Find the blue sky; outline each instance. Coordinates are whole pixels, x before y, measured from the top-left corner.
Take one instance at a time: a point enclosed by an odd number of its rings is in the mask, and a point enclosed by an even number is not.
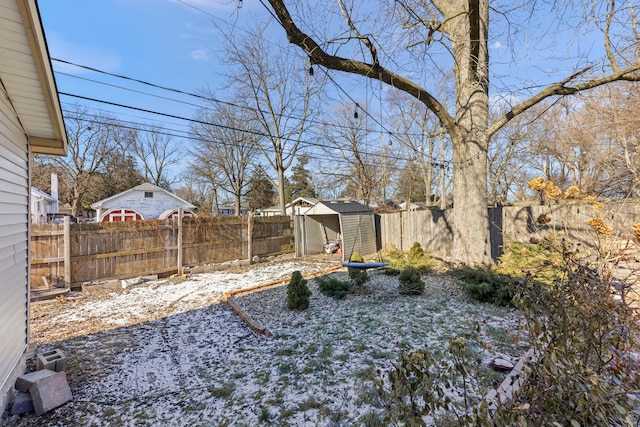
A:
[[[239,10],[237,0],[38,0],[39,6],[51,57],[75,63],[186,92],[196,92],[205,87],[213,89],[220,99],[225,99],[220,72],[226,67],[216,53],[222,46],[220,32],[255,27],[256,22],[268,20],[269,14],[258,0],[244,0]],[[551,51],[570,51],[579,43],[588,54],[599,39],[597,34],[575,27],[548,35],[550,26],[543,14],[533,27],[533,33],[543,33],[540,42],[532,43],[526,36],[515,39],[513,50],[506,48],[507,36],[499,31],[493,35],[489,43],[492,62],[492,96],[518,101],[525,93],[520,88],[538,91],[541,81],[558,81],[566,77],[573,66],[579,65],[557,60]],[[194,117],[197,106],[187,104],[198,102],[194,98],[162,90],[53,61],[59,92],[83,96],[189,118]],[[82,100],[61,94],[62,105],[79,102],[115,115],[121,120],[139,122],[149,125],[161,125],[166,129],[186,132],[188,124],[184,121]],[[364,97],[374,98],[385,90],[378,84],[340,74],[340,82],[350,94],[359,93]],[[369,105],[374,116],[383,117],[376,105]],[[275,36],[281,44],[287,44],[283,33]],[[346,99],[338,92],[336,99]]]
[[[267,18],[267,12],[259,2],[245,0],[239,10],[236,0],[38,0],[39,7],[62,104],[79,102],[115,115],[124,120],[184,129],[185,122],[61,95],[67,93],[185,117],[193,117],[197,107],[176,101],[197,102],[194,98],[173,93],[61,63],[54,59],[59,59],[116,74],[187,92],[197,92],[204,87],[221,88],[222,82],[217,71],[224,66],[217,56],[219,32]],[[151,93],[168,99],[151,96],[139,92]],[[121,89],[115,86],[122,86],[131,90]]]

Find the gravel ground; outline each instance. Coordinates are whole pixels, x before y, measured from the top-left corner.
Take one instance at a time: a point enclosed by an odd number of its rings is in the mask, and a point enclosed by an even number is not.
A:
[[[286,286],[279,286],[237,297],[241,305],[256,320],[274,332],[272,338],[254,333],[226,303],[220,303],[223,293],[288,279],[295,269],[307,274],[331,269],[335,265],[319,261],[291,261],[269,265],[258,265],[246,271],[199,274],[182,281],[160,281],[115,291],[92,292],[81,297],[32,306],[32,341],[39,350],[62,349],[68,356],[67,375],[75,400],[44,415],[4,416],[0,422],[10,426],[131,426],[182,425],[251,426],[262,425],[297,426],[378,425],[385,412],[373,385],[376,370],[386,372],[402,351],[422,349],[441,353],[449,339],[469,332],[480,322],[485,346],[476,350],[483,366],[497,354],[514,361],[520,354],[515,333],[516,317],[508,310],[469,302],[448,276],[435,273],[423,276],[427,291],[420,297],[401,296],[397,291],[397,278],[370,271],[371,280],[362,291],[339,301],[321,295],[314,280],[308,280],[312,294],[309,310],[299,312],[286,309]],[[503,376],[484,368],[484,388],[502,380]],[[346,269],[328,273],[346,281]]]

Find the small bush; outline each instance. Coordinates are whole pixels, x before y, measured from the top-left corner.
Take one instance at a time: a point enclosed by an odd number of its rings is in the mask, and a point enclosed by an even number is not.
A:
[[[452,270],[452,274],[460,280],[462,289],[473,299],[482,302],[486,302],[501,306],[506,306],[510,305],[516,290],[517,283],[516,280],[496,272],[489,267],[471,267],[465,266],[457,269]]]
[[[348,267],[348,274],[350,278],[356,286],[361,286],[366,283],[370,279],[366,270],[356,268]],[[355,263],[364,263],[364,259],[360,253],[356,251],[357,252],[353,252],[350,258],[350,262]]]
[[[419,242],[414,242],[407,255],[409,261],[413,263],[414,262],[418,262],[423,260],[425,256],[425,255],[424,251]]]
[[[356,251],[352,253],[350,258],[350,262],[354,262],[363,263],[364,261],[363,257],[362,256],[359,252]]]
[[[287,308],[295,310],[306,310],[309,306],[311,292],[307,285],[307,280],[303,278],[300,271],[293,271],[290,281],[287,287]]]
[[[399,278],[399,290],[400,294],[407,295],[420,295],[424,293],[425,288],[425,284],[422,279],[420,272],[416,269],[412,267],[408,267],[400,273]]]
[[[347,282],[341,281],[337,279],[329,277],[320,277],[315,279],[318,284],[318,288],[323,295],[331,297],[335,299],[343,299],[351,288],[351,284]]]
[[[433,267],[433,260],[429,255],[425,253],[419,242],[415,242],[412,246],[407,254],[402,253],[395,249],[390,250],[385,254],[385,258],[389,263],[386,274],[392,275],[396,274],[410,266],[418,270],[420,273],[425,274],[429,272]]]
[[[527,243],[513,242],[508,244],[503,247],[503,252],[499,259],[495,271],[500,274],[507,276],[516,277],[524,279],[530,276],[535,276],[537,282],[543,283],[549,285],[558,280],[563,280],[567,277],[564,269],[562,255],[562,251],[555,247],[557,244],[552,238],[548,237],[540,240],[534,240],[534,243]]]

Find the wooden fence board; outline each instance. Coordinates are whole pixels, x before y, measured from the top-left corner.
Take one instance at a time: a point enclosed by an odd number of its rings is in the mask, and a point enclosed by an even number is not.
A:
[[[593,217],[602,217],[614,231],[614,239],[633,241],[635,237],[631,225],[640,222],[640,202],[636,200],[604,201],[602,209],[596,210],[593,204],[574,201],[555,201],[547,204],[527,203],[488,209],[490,225],[491,251],[494,260],[500,255],[502,245],[510,241],[528,242],[533,238],[538,239],[552,232],[561,232],[569,242],[592,246],[598,237],[587,223]],[[451,224],[452,210],[421,210],[417,211],[404,211],[380,214],[380,229],[382,250],[398,249],[407,252],[414,242],[419,242],[425,251],[435,256],[446,258],[452,255],[453,237]],[[549,222],[541,225],[537,219],[542,215],[548,215]]]
[[[153,274],[167,274],[178,270],[178,221],[135,221],[123,223],[89,223],[71,224],[69,234],[70,249],[71,285],[78,287],[84,282],[114,279],[120,279]],[[182,226],[182,265],[191,266],[242,259],[247,250],[247,218],[242,218],[184,219]],[[44,283],[43,275],[51,285],[64,281],[64,237],[63,226],[56,224],[38,224],[33,226],[31,237],[31,281],[34,287]],[[259,256],[278,255],[293,249],[292,223],[289,217],[255,218],[252,253]]]

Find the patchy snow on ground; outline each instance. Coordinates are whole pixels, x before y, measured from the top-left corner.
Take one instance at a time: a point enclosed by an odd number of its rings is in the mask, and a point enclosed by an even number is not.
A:
[[[379,368],[384,374],[402,351],[422,349],[441,353],[449,339],[469,332],[480,322],[487,346],[477,351],[484,367],[496,354],[513,362],[522,350],[516,347],[515,316],[510,310],[470,302],[448,276],[435,273],[423,276],[427,291],[420,297],[403,296],[397,292],[398,279],[369,269],[370,281],[362,291],[337,301],[320,294],[313,278],[308,281],[312,294],[309,310],[293,311],[286,309],[286,285],[238,296],[237,300],[252,318],[273,331],[272,338],[253,332],[221,297],[227,292],[288,279],[296,269],[306,275],[335,268],[335,264],[318,261],[297,260],[252,267],[244,271],[198,274],[181,281],[156,281],[124,289],[92,292],[75,299],[61,299],[51,304],[33,304],[31,333],[37,352],[58,348],[67,353],[67,377],[75,399],[44,415],[5,416],[0,420],[11,426],[149,426],[166,425],[247,426],[266,425],[291,426],[382,425],[385,410],[373,382]],[[505,377],[486,368],[484,382],[489,386]],[[342,280],[348,280],[346,269],[328,273]]]

